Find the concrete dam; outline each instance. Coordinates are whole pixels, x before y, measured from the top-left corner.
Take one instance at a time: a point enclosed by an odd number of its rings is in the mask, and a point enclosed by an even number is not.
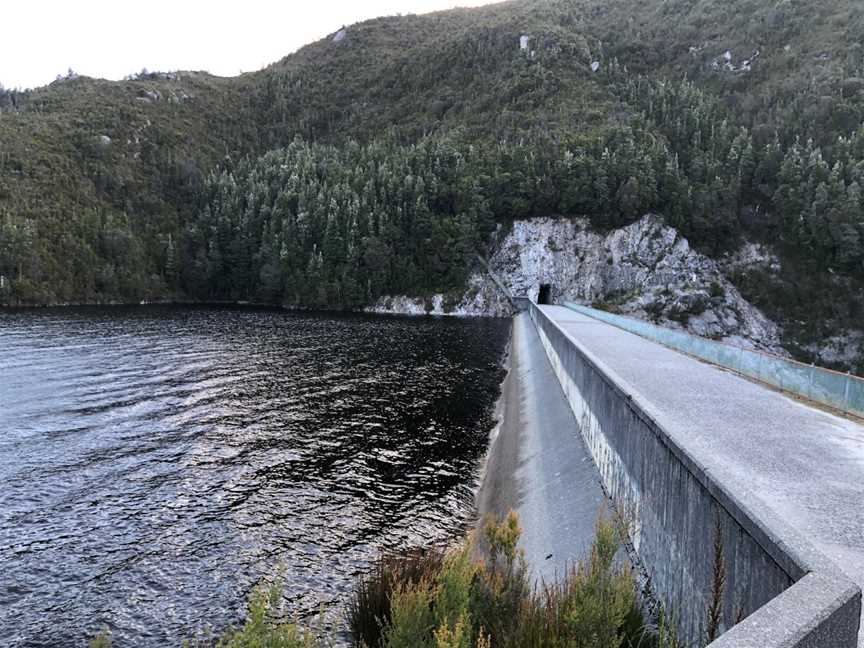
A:
[[[481,511],[517,510],[524,523],[523,547],[537,577],[549,581],[585,552],[593,536],[593,523],[605,505],[626,521],[630,543],[652,594],[670,613],[685,646],[706,646],[708,608],[719,599],[721,612],[720,636],[709,644],[713,648],[861,648],[861,588],[864,584],[864,426],[829,397],[832,389],[848,396],[858,387],[841,383],[844,376],[809,376],[807,401],[787,392],[803,393],[794,379],[780,389],[762,376],[752,380],[744,365],[760,362],[738,352],[735,366],[725,359],[736,347],[717,350],[718,360],[707,362],[680,341],[667,341],[660,332],[642,331],[638,322],[584,308],[531,304],[514,319],[508,377],[504,383],[498,429],[493,434],[484,481],[477,498]],[[714,571],[719,562],[726,578],[718,596]],[[815,390],[827,380],[837,382],[836,388]]]

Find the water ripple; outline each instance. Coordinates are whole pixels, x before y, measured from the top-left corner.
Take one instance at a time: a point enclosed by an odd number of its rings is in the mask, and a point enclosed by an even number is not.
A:
[[[284,568],[288,609],[301,619],[343,599],[354,577],[382,548],[446,538],[460,527],[469,511],[478,459],[484,450],[501,374],[498,362],[507,334],[507,322],[314,315],[248,309],[155,307],[131,309],[74,309],[0,313],[0,521],[0,646],[79,646],[103,626],[113,630],[117,646],[172,646],[202,630],[218,631],[241,620],[250,588]]]

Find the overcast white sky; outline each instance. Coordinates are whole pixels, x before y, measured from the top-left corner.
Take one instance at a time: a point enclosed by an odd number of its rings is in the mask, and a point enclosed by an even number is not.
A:
[[[166,0],[0,0],[0,82],[7,88],[26,88],[47,84],[71,67],[78,74],[115,79],[140,70],[205,70],[227,76],[257,69],[348,24],[383,15],[422,13],[459,6],[490,4],[487,0]]]

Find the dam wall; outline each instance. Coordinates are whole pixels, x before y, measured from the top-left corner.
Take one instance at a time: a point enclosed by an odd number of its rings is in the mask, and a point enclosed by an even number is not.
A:
[[[709,644],[714,648],[816,648],[821,647],[854,648],[857,644],[861,591],[811,544],[758,500],[743,497],[689,452],[664,429],[662,415],[598,357],[555,321],[548,308],[531,304],[529,314],[577,422],[577,426],[600,473],[603,487],[626,523],[632,545],[647,576],[651,591],[669,612],[685,646],[706,646],[710,635],[709,608],[719,610],[717,633],[723,634]]]

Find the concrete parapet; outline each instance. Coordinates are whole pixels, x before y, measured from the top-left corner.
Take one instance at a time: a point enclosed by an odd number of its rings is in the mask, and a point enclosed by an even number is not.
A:
[[[728,476],[707,467],[663,430],[663,416],[632,387],[533,303],[529,312],[561,386],[580,426],[580,431],[601,474],[604,488],[628,523],[631,541],[649,578],[650,588],[670,613],[686,646],[704,646],[709,635],[708,608],[719,601],[719,631],[726,633],[711,643],[712,648],[856,647],[862,597],[859,590],[834,564],[756,497],[740,496],[742,490],[730,488]],[[716,565],[720,564],[725,577],[721,596],[716,595]]]

